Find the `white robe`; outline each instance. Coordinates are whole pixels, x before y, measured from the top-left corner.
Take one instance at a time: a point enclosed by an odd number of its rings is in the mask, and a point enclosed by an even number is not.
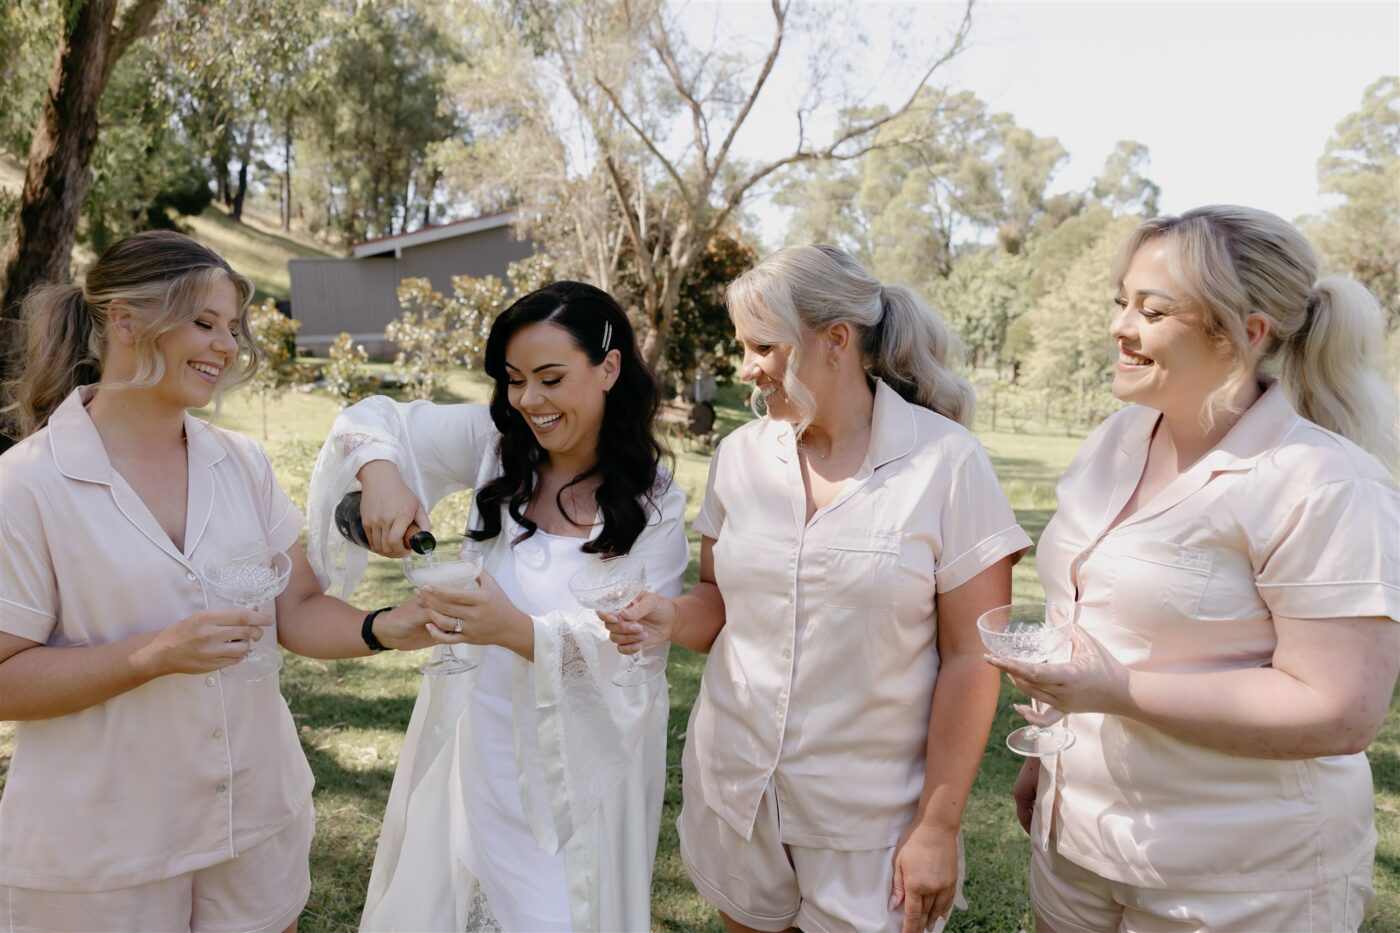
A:
[[[516,756],[522,807],[537,843],[546,852],[564,851],[572,925],[575,930],[641,931],[650,929],[650,888],[664,789],[668,695],[664,677],[631,689],[612,685],[610,678],[624,662],[594,614],[575,604],[534,617],[535,662],[514,658]],[[382,931],[464,930],[476,894],[477,882],[467,867],[472,845],[460,769],[463,755],[471,753],[467,714],[477,676],[475,671],[453,676],[425,677],[409,725],[387,805],[360,929]],[[367,552],[344,540],[334,528],[333,510],[364,464],[377,458],[394,462],[408,485],[429,509],[447,493],[479,486],[500,474],[499,436],[486,406],[402,403],[375,396],[350,407],[338,417],[318,459],[309,489],[310,559],[323,584],[342,597],[352,592],[366,566]],[[666,476],[630,555],[645,562],[650,590],[677,596],[688,561],[682,490]],[[523,768],[525,728],[536,728],[543,774]],[[486,572],[512,557],[507,533],[487,541]],[[534,680],[535,717],[518,713]],[[481,525],[474,502],[468,527]],[[474,656],[480,648],[457,649]]]

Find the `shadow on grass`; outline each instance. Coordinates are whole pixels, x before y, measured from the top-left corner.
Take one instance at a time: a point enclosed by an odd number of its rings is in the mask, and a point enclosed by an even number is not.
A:
[[[372,698],[357,696],[347,692],[317,692],[305,690],[295,685],[284,685],[283,690],[289,706],[299,722],[320,729],[343,727],[387,731],[402,736],[409,722],[416,696]]]

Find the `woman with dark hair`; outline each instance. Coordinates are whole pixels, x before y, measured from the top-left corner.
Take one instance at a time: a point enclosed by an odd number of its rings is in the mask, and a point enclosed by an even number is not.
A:
[[[425,678],[411,721],[388,803],[362,921],[366,930],[650,930],[650,880],[662,805],[667,694],[664,678],[636,687],[616,687],[610,679],[625,662],[594,613],[581,607],[567,589],[570,576],[604,558],[625,555],[645,566],[649,588],[678,595],[687,561],[683,494],[661,465],[663,451],[652,430],[660,396],[654,379],[641,360],[627,316],[611,297],[590,285],[561,281],[522,297],[497,318],[487,342],[484,367],[495,383],[490,405],[441,405],[370,398],[348,408],[337,420],[312,477],[312,555],[344,591],[354,587],[367,555],[331,530],[332,507],[357,479],[363,491],[361,513],[370,547],[385,556],[401,556],[407,526],[428,527],[432,505],[452,490],[475,489],[466,535],[486,551],[477,589],[423,588],[439,642],[465,645],[480,666],[459,676]]]

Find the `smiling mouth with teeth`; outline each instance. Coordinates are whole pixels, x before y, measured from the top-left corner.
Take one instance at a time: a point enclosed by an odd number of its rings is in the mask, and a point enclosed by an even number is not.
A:
[[[530,419],[535,426],[542,428],[550,427],[562,418],[562,414],[555,414],[546,416],[530,416]]]
[[[198,363],[190,363],[190,366],[201,373],[217,379],[220,374],[220,369],[206,364]]]
[[[1121,347],[1120,346],[1118,359],[1121,364],[1128,366],[1143,367],[1152,365],[1152,360]]]

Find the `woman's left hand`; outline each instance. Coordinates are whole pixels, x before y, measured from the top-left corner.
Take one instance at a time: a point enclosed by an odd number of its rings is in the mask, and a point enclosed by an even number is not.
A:
[[[433,643],[427,627],[430,617],[429,611],[420,598],[416,597],[410,601],[376,616],[374,626],[377,639],[388,648],[405,651],[431,647]]]
[[[519,610],[489,574],[481,571],[477,588],[464,589],[452,587],[428,586],[419,589],[419,597],[428,609],[431,620],[427,627],[434,641],[443,644],[509,645],[517,641],[523,627],[533,629],[530,617]]]
[[[890,910],[904,906],[905,915],[902,933],[921,933],[951,910],[956,897],[959,874],[957,831],[916,821],[906,829],[896,847]]]
[[[1062,713],[1086,712],[1121,713],[1130,704],[1129,672],[1094,636],[1076,626],[1072,632],[1072,652],[1070,660],[1065,662],[1025,663],[988,655],[988,663],[1008,673],[1016,687],[1034,699],[1044,702]]]

